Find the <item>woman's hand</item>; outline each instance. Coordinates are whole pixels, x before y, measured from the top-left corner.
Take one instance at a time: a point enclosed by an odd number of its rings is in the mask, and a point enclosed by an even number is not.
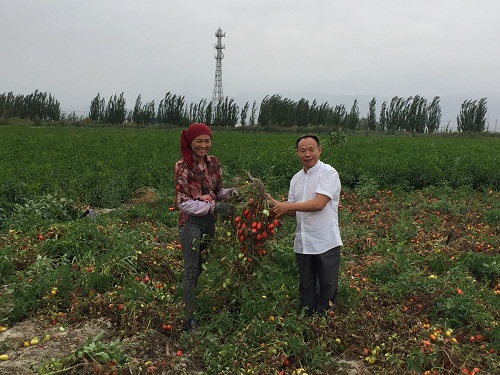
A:
[[[200,198],[201,201],[205,201],[210,202],[213,200],[212,196],[209,194],[205,194],[207,195],[202,195]]]

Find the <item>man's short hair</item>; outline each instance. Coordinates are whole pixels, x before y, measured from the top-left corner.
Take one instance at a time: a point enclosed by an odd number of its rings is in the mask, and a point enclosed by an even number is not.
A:
[[[296,140],[296,149],[298,149],[298,145],[301,140],[307,138],[311,138],[315,140],[319,148],[320,146],[320,141],[318,137],[314,135],[304,135],[300,137]]]

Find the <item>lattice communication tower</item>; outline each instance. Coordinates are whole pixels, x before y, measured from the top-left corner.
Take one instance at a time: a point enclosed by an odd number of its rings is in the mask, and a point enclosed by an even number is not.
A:
[[[212,101],[214,106],[223,101],[223,96],[222,73],[222,60],[224,56],[222,49],[225,49],[225,45],[222,44],[222,38],[225,37],[225,34],[219,26],[219,29],[214,33],[217,38],[217,42],[214,46],[217,52],[215,56],[216,62],[215,80],[214,85]]]

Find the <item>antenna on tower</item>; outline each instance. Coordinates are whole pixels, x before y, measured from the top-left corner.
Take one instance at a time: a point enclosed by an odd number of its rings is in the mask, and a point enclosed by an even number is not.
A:
[[[217,52],[215,56],[216,62],[215,80],[214,85],[212,101],[214,107],[216,107],[219,103],[223,101],[222,71],[222,60],[224,56],[222,49],[225,49],[225,45],[222,44],[222,38],[225,37],[225,34],[219,26],[218,30],[214,33],[217,38],[217,42],[214,46]]]

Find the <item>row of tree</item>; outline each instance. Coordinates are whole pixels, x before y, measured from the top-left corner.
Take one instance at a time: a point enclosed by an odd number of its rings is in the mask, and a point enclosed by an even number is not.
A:
[[[355,100],[349,111],[343,104],[332,107],[325,103],[320,105],[314,100],[311,105],[307,100],[302,99],[297,102],[282,97],[278,95],[264,98],[260,109],[259,124],[264,125],[296,126],[319,125],[333,126],[351,130],[367,129],[388,132],[403,131],[415,133],[433,132],[437,131],[441,120],[441,111],[439,103],[439,97],[435,97],[431,103],[427,105],[427,99],[420,96],[406,98],[394,97],[389,104],[383,101],[378,120],[376,113],[376,98],[372,99],[369,104],[369,109],[366,118],[361,118],[357,100]]]
[[[137,98],[133,110],[126,110],[126,101],[123,94],[111,96],[108,102],[98,94],[91,102],[89,116],[91,121],[96,122],[116,124],[120,124],[126,121],[142,125],[155,124],[163,124],[186,125],[193,122],[203,122],[208,124],[233,127],[237,124],[240,117],[239,108],[233,99],[227,98],[223,101],[215,105],[202,99],[199,103],[192,103],[188,106],[184,97],[168,92],[156,108],[154,100],[143,104],[141,94]],[[242,110],[241,117],[242,121],[245,122],[246,112]],[[248,104],[242,108],[248,110]]]
[[[52,95],[45,92],[40,92],[39,90],[35,90],[34,92],[26,96],[21,94],[15,95],[12,92],[0,94],[0,116],[5,118],[12,117],[27,119],[34,121],[57,121],[61,119],[62,113],[59,101],[55,99]]]
[[[240,109],[233,99],[226,97],[225,100],[216,104],[202,100],[198,103],[186,104],[185,98],[168,92],[160,102],[156,112],[154,101],[143,103],[140,94],[136,100],[134,109],[127,112],[123,93],[118,97],[113,95],[105,106],[105,100],[98,95],[92,100],[89,116],[92,121],[118,124],[128,121],[140,124],[173,124],[183,126],[193,122],[202,122],[214,125],[233,127],[239,123],[243,125],[279,126],[288,127],[316,125],[338,127],[350,130],[358,130],[363,129],[391,133],[395,132],[432,133],[438,131],[441,120],[440,96],[436,96],[430,103],[421,95],[405,98],[394,96],[390,102],[383,102],[377,119],[375,97],[369,103],[369,109],[365,118],[361,118],[357,99],[349,110],[343,104],[332,107],[328,103],[318,104],[315,99],[311,104],[305,98],[296,101],[277,95],[267,96],[262,100],[259,110],[255,101],[250,109],[249,101]],[[457,117],[458,131],[484,131],[486,127],[486,116],[487,110],[486,97],[478,101],[471,100],[463,102],[461,112]]]
[[[441,120],[440,98],[437,96],[433,98],[432,102],[428,104],[426,99],[418,95],[414,97],[404,98],[395,96],[388,106],[387,102],[382,102],[378,124],[373,116],[375,103],[373,99],[369,104],[368,129],[373,130],[377,129],[382,131],[389,132],[402,131],[414,133],[432,133],[438,131]]]
[[[441,120],[440,96],[436,96],[429,104],[426,98],[417,95],[406,98],[396,96],[389,102],[382,102],[378,118],[375,97],[370,101],[367,115],[361,119],[357,99],[349,110],[343,104],[331,106],[327,103],[319,104],[315,99],[311,104],[306,98],[295,101],[278,95],[266,96],[258,107],[254,100],[252,107],[248,101],[241,109],[229,96],[217,103],[210,102],[204,99],[197,103],[187,104],[185,97],[168,92],[156,107],[155,100],[143,103],[141,95],[137,96],[133,110],[126,109],[126,101],[123,93],[111,96],[108,101],[99,94],[91,101],[88,117],[91,122],[118,124],[129,122],[145,125],[156,124],[168,124],[182,126],[195,122],[203,122],[212,125],[234,127],[239,123],[244,126],[258,124],[262,126],[302,127],[314,125],[343,128],[347,130],[370,130],[390,133],[398,131],[417,133],[432,133],[438,130]],[[11,92],[0,94],[0,117],[15,117],[37,121],[56,121],[61,120],[74,121],[78,119],[74,112],[69,116],[65,116],[60,109],[60,103],[51,95],[37,90],[29,95],[15,95]],[[457,118],[457,131],[486,131],[487,99],[483,98],[478,101],[474,100],[465,100]]]

